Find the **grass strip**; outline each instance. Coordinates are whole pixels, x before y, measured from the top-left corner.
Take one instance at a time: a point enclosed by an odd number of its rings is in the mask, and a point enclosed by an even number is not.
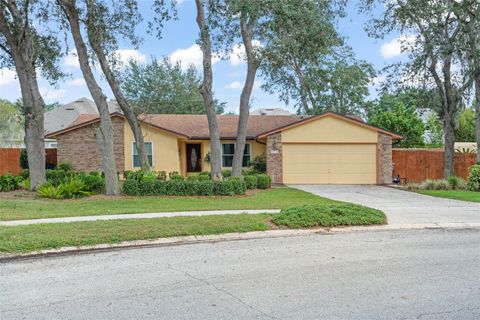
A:
[[[306,204],[312,204],[335,203],[335,201],[317,196],[300,190],[289,188],[276,188],[258,192],[252,195],[245,196],[223,197],[125,197],[98,199],[89,198],[68,200],[38,199],[0,199],[0,221],[14,220],[82,216],[121,214],[153,212],[192,211],[203,210],[268,209],[279,209]]]
[[[20,253],[71,246],[77,246],[118,243],[123,241],[144,240],[176,236],[199,235],[208,235],[238,232],[261,231],[277,228],[272,222],[281,227],[296,228],[304,228],[318,226],[365,225],[385,223],[386,217],[381,211],[351,204],[330,204],[295,207],[283,210],[281,214],[249,214],[172,217],[149,219],[138,219],[61,223],[27,225],[10,227],[0,227],[0,253]]]

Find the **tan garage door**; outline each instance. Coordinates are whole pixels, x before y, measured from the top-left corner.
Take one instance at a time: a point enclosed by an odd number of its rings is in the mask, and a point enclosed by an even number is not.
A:
[[[293,184],[376,184],[376,144],[283,144],[283,182]]]

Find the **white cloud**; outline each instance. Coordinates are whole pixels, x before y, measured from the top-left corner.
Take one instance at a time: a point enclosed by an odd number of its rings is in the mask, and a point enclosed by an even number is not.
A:
[[[237,66],[245,63],[246,58],[245,55],[245,48],[243,44],[242,43],[234,46],[229,56],[229,60],[231,65],[233,66]],[[261,47],[261,43],[257,40],[253,40],[252,43],[253,47]]]
[[[225,88],[230,89],[238,89],[242,88],[242,84],[238,81],[235,81],[225,86]]]
[[[125,65],[131,60],[141,63],[146,63],[147,61],[147,57],[144,53],[143,55],[139,50],[133,49],[118,49],[120,50],[116,50],[115,54],[121,65]]]
[[[2,86],[7,85],[11,83],[16,82],[16,73],[14,70],[6,69],[8,68],[3,68],[1,69],[0,70],[0,86]]]
[[[63,65],[69,67],[73,67],[78,68],[80,67],[77,55],[76,50],[70,50],[63,60]]]
[[[86,85],[84,78],[76,78],[78,79],[74,79],[66,83],[66,85],[71,86],[82,86]]]
[[[191,65],[198,67],[202,66],[203,59],[203,55],[200,46],[197,44],[195,44],[185,49],[178,49],[171,53],[169,57],[172,63],[176,63],[179,62],[182,68],[187,69]],[[220,57],[214,53],[212,59],[212,65],[220,61]]]
[[[244,84],[239,81],[235,81],[225,86],[225,88],[230,89],[242,89]],[[262,83],[261,81],[257,80],[255,80],[253,87],[253,89],[258,89],[261,87]]]
[[[49,100],[57,100],[65,96],[66,92],[66,90],[62,89],[54,89],[42,87],[40,88],[39,89],[41,94],[44,99]]]
[[[381,54],[384,59],[390,59],[401,55],[407,51],[409,46],[413,44],[415,40],[415,36],[409,35],[407,36],[403,35],[383,44],[380,50]]]

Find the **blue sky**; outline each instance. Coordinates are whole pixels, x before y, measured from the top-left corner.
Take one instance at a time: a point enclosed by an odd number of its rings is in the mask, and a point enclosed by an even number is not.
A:
[[[193,0],[187,0],[179,1],[178,12],[178,20],[167,22],[163,32],[163,39],[159,40],[152,35],[147,33],[147,22],[152,18],[151,1],[147,0],[140,0],[140,10],[145,20],[138,28],[138,34],[144,39],[142,45],[137,49],[126,47],[122,47],[119,54],[126,59],[133,58],[141,62],[147,62],[153,57],[161,58],[168,57],[175,61],[181,61],[186,65],[193,62],[201,71],[201,53],[195,45],[198,33],[198,29],[195,20],[195,5]],[[358,59],[363,59],[373,64],[378,70],[397,59],[401,58],[400,45],[395,34],[383,40],[369,38],[364,29],[366,17],[358,13],[355,4],[351,3],[347,9],[347,16],[338,25],[339,32],[347,38],[347,42],[352,48]],[[213,69],[214,73],[214,90],[216,98],[227,103],[226,111],[238,111],[239,98],[246,71],[246,65],[234,54],[229,59],[216,62]],[[91,97],[84,82],[75,56],[70,56],[65,58],[60,62],[63,69],[72,75],[53,88],[43,79],[38,80],[46,103],[57,102],[66,103],[83,96]],[[287,106],[274,95],[263,92],[259,87],[263,79],[257,75],[256,83],[252,98],[252,109],[279,106],[293,111],[292,106]],[[20,97],[20,89],[14,72],[10,70],[0,69],[0,97],[13,101]],[[112,94],[105,82],[97,72],[98,79],[108,97],[113,98]],[[375,97],[375,87],[371,85],[371,96]]]

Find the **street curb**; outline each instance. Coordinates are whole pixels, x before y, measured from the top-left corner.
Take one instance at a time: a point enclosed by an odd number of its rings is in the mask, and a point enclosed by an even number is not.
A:
[[[204,243],[211,243],[231,241],[285,237],[289,237],[313,234],[330,234],[327,229],[319,228],[314,229],[293,229],[277,230],[257,231],[241,233],[230,233],[218,235],[186,236],[164,238],[160,238],[152,240],[143,240],[129,241],[113,244],[103,244],[90,246],[64,247],[57,249],[50,249],[19,254],[12,254],[0,255],[0,263],[8,262],[13,260],[17,260],[41,257],[47,257],[74,254],[91,253],[111,251],[121,249],[128,249],[154,247],[173,246]]]
[[[434,223],[432,224],[405,224],[387,225],[357,226],[326,228],[304,229],[290,229],[259,231],[240,233],[230,233],[217,235],[185,236],[165,238],[150,240],[127,241],[114,244],[103,244],[90,246],[64,247],[57,249],[51,249],[19,254],[8,254],[4,255],[0,254],[0,263],[4,263],[17,260],[51,257],[67,255],[95,253],[105,252],[123,249],[130,249],[154,247],[160,247],[219,242],[260,239],[290,237],[316,234],[327,235],[332,235],[336,233],[359,232],[402,231],[413,230],[446,229],[480,229],[480,223]]]

